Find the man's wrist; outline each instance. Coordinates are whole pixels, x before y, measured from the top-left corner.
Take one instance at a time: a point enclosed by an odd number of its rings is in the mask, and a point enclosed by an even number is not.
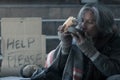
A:
[[[62,53],[63,55],[67,55],[69,53],[70,49],[70,47],[62,47]]]
[[[90,58],[92,56],[97,52],[97,49],[93,46],[94,45],[88,42],[85,42],[81,44],[80,43],[79,47],[81,50],[86,56]]]

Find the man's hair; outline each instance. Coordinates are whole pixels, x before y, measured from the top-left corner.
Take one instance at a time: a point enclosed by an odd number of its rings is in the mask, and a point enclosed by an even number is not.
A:
[[[110,11],[112,10],[110,10],[106,7],[102,5],[98,4],[87,4],[81,8],[78,14],[78,18],[77,16],[79,22],[83,21],[82,20],[82,16],[84,15],[85,11],[89,10],[92,11],[95,17],[96,25],[100,33],[104,34],[113,33],[113,27],[115,23],[114,20],[113,13]]]

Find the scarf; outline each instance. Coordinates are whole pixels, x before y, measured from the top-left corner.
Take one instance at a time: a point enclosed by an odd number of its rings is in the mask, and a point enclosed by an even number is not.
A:
[[[62,75],[62,80],[82,80],[83,74],[83,66],[84,62],[83,64],[84,60],[83,62],[83,56],[84,56],[82,52],[80,50],[76,45],[73,45],[71,48],[71,49],[68,55],[67,60],[65,63],[64,69]],[[59,68],[59,64],[61,57],[62,53],[61,52],[61,45],[60,45],[55,49],[54,54],[55,55],[51,57],[51,55],[47,58],[51,59],[49,60],[46,62],[49,63],[50,66],[47,68],[51,70],[55,70],[59,71],[58,68],[59,70],[58,66]],[[54,58],[52,59],[50,58]],[[51,61],[52,60],[54,61]]]

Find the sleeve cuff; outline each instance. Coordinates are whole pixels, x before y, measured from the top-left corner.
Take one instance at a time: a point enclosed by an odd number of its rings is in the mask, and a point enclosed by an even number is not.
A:
[[[91,57],[90,56],[91,61],[95,61],[100,54],[98,51]]]

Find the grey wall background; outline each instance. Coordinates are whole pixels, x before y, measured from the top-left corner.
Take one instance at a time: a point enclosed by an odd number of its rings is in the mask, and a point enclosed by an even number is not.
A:
[[[55,5],[47,4],[49,5],[43,4],[18,4],[20,5],[14,4],[3,4],[1,5],[0,6],[0,16],[1,18],[5,17],[9,18],[7,17],[41,17],[43,19],[42,28],[42,33],[48,36],[48,37],[53,36],[57,36],[57,29],[59,25],[63,25],[62,24],[66,18],[70,17],[68,16],[72,16],[76,17],[80,9],[83,5],[59,5],[53,4]],[[59,43],[59,42],[58,38],[47,38],[46,41],[46,49],[47,49],[46,51],[47,53],[56,47]],[[115,19],[119,19],[120,19],[120,13],[119,15],[120,7],[119,5],[106,5],[107,7],[111,9],[115,16]],[[120,22],[120,21],[118,20],[117,23],[119,26]]]

